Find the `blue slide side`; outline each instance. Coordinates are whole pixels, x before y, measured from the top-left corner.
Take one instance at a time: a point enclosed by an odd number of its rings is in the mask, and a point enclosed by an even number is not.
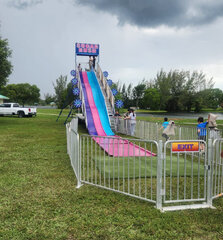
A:
[[[82,72],[80,72],[80,76],[82,88],[84,96],[85,102],[86,114],[88,125],[88,130],[90,135],[98,135],[95,127],[92,114],[89,104],[86,91],[85,85],[83,81],[83,77]]]
[[[89,83],[91,87],[93,96],[95,103],[96,107],[97,107],[100,118],[102,125],[103,128],[105,132],[108,136],[112,136],[115,135],[112,131],[110,125],[107,111],[104,98],[102,93],[98,82],[94,72],[92,71],[88,72],[87,72]]]

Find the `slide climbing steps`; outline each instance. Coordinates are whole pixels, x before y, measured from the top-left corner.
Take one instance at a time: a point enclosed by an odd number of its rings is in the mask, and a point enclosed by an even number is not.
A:
[[[112,130],[116,129],[115,128],[114,118],[111,116],[114,116],[115,110],[115,99],[112,92],[110,87],[107,83],[107,77],[105,77],[101,69],[99,64],[97,64],[96,73],[96,74],[100,87],[105,99],[105,102],[108,113],[110,120],[110,122]]]
[[[102,82],[99,82],[101,90],[105,100],[105,103],[109,117],[111,128],[114,132],[115,128],[115,124],[113,116],[114,116],[114,110],[111,104],[109,98],[108,100],[107,95],[105,89],[103,87]]]

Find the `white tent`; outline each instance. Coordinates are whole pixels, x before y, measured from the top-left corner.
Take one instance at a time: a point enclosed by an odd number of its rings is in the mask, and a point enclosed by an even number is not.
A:
[[[1,105],[4,101],[5,100],[10,99],[8,97],[1,95],[0,96],[0,103]]]

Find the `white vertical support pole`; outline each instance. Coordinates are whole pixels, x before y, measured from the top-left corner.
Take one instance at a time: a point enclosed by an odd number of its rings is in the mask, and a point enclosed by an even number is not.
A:
[[[68,124],[70,123],[67,123],[66,126],[66,130],[67,144],[67,153],[69,156],[70,158],[69,146],[70,142],[69,144],[69,135]]]
[[[179,127],[179,140],[181,140],[181,127]]]
[[[212,204],[212,180],[211,176],[212,170],[212,164],[213,158],[212,160],[213,155],[212,157],[213,151],[212,153],[213,148],[212,143],[212,139],[208,139],[208,151],[207,158],[208,156],[207,169],[208,173],[207,174],[207,203],[211,208]]]
[[[140,138],[141,124],[141,120],[139,120],[138,129],[137,127],[138,131],[136,131],[136,135],[135,133],[136,137],[139,137]],[[130,123],[129,125],[129,130],[130,128]],[[130,122],[130,121],[129,120],[129,122]],[[130,134],[129,133],[129,135],[130,135]]]
[[[80,145],[79,134],[77,134],[76,137],[76,153],[77,169],[77,187],[75,188],[80,188],[82,186],[81,181],[81,161],[80,154],[81,156],[80,152],[81,153]]]
[[[162,140],[159,140],[158,145],[157,163],[157,188],[156,192],[157,190],[156,197],[156,208],[162,211],[162,167],[163,163],[162,165],[163,159],[163,149],[162,151],[163,145]]]
[[[159,141],[158,132],[158,123],[156,123],[156,141]]]

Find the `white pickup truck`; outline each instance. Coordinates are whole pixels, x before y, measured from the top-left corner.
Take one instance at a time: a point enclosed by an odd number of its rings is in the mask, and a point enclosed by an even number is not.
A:
[[[36,116],[36,108],[29,108],[20,107],[18,103],[2,103],[4,104],[0,104],[0,115],[18,115],[19,119],[20,118],[27,116],[29,117]]]

